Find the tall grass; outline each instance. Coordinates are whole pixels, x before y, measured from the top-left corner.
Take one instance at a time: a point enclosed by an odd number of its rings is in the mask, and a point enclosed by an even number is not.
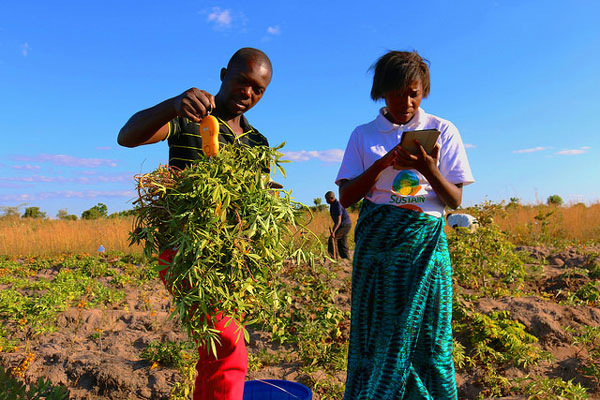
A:
[[[141,246],[128,247],[128,235],[132,225],[132,218],[115,218],[92,220],[80,220],[72,221],[36,219],[12,217],[1,217],[0,222],[0,255],[15,256],[49,256],[65,253],[79,254],[84,253],[94,254],[101,244],[108,251],[116,251],[128,254],[142,254]],[[579,204],[563,207],[556,207],[543,205],[525,206],[520,205],[505,207],[504,212],[495,216],[495,221],[515,244],[546,244],[550,245],[574,243],[600,243],[600,202],[589,206]],[[308,227],[326,244],[332,222],[327,210],[314,212]],[[350,214],[354,227],[358,216],[357,211]],[[349,236],[349,245],[353,244],[353,229]]]
[[[537,243],[548,244],[563,244],[571,242],[588,243],[600,243],[600,203],[596,203],[589,206],[580,203],[574,205],[563,207],[543,205],[529,206],[509,206],[505,208],[506,213],[497,217],[495,221],[503,231],[508,233],[515,244],[528,244],[532,245]]]
[[[114,218],[91,220],[75,220],[77,221],[39,219],[10,217],[2,217],[0,221],[0,255],[17,256],[50,256],[63,253],[79,254],[84,253],[95,254],[101,244],[108,251],[116,251],[128,254],[141,254],[142,250],[139,246],[129,247],[128,242],[128,235],[132,225],[132,218]]]
[[[307,226],[310,230],[319,236],[320,239],[326,241],[329,236],[329,228],[333,228],[333,222],[331,218],[328,210],[323,210],[319,211],[313,211],[313,218]],[[353,227],[355,226],[358,218],[358,212],[349,212]],[[353,240],[353,229],[347,238],[351,241]]]

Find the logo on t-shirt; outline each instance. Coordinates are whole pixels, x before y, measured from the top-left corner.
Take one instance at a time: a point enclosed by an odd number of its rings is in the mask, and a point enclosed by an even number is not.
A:
[[[401,196],[397,196],[393,193],[390,198],[390,203],[394,204],[399,207],[409,209],[420,212],[423,212],[422,208],[416,205],[415,203],[425,203],[425,196],[415,196],[422,188],[419,184],[419,178],[413,170],[402,170],[395,177],[392,184],[392,191]]]
[[[415,172],[411,170],[402,170],[394,179],[392,187],[393,191],[401,195],[406,196],[412,196],[416,194],[420,191],[421,187],[419,184],[419,179]]]

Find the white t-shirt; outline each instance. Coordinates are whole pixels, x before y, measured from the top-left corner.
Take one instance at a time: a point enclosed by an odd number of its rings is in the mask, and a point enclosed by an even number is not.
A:
[[[427,113],[420,108],[412,119],[406,124],[398,125],[389,121],[383,114],[387,110],[383,107],[376,119],[366,124],[358,126],[351,134],[336,180],[336,184],[345,179],[350,180],[360,175],[395,146],[399,144],[404,131],[427,129],[438,129],[441,133],[437,141],[440,146],[438,161],[438,167],[441,173],[450,183],[467,185],[474,182],[462,140],[456,127],[450,122]],[[393,205],[425,213],[440,218],[443,214],[445,207],[423,175],[415,170],[397,170],[389,166],[381,174],[365,198],[375,203]]]

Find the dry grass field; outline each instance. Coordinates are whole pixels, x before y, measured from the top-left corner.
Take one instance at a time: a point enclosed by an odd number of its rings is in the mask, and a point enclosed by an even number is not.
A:
[[[128,236],[132,226],[132,218],[112,218],[92,220],[56,220],[10,217],[0,218],[0,255],[15,256],[51,256],[64,253],[73,254],[80,254],[85,253],[94,254],[101,244],[108,251],[114,251],[129,254],[141,254],[141,248],[128,246]]]
[[[108,251],[113,251],[129,254],[141,254],[141,248],[137,246],[132,247],[128,246],[128,235],[134,221],[129,217],[70,221],[11,217],[0,218],[0,255],[17,256],[51,256],[64,253],[79,254],[83,253],[94,254],[101,244]],[[526,206],[519,205],[499,208],[495,220],[501,230],[507,234],[515,244],[519,245],[540,243],[553,245],[578,243],[583,244],[600,240],[600,202],[589,206],[582,204],[560,207],[542,205]],[[315,211],[308,227],[323,240],[328,237],[328,230],[332,223],[327,210]],[[354,225],[359,215],[355,211],[350,215]],[[349,238],[352,243],[353,234]]]
[[[500,228],[511,235],[515,244],[529,244],[532,239],[539,238],[543,241],[574,241],[582,243],[600,240],[600,203],[596,203],[589,206],[579,203],[570,206],[560,207],[544,205],[507,207],[505,214],[495,220]]]
[[[196,356],[178,322],[168,318],[173,309],[169,294],[156,277],[153,263],[143,259],[141,248],[128,246],[128,234],[134,222],[130,217],[71,221],[0,217],[0,393],[5,370],[13,378],[33,386],[41,377],[69,391],[69,399],[139,399],[188,400]],[[489,205],[463,210],[481,218],[482,228],[470,235],[448,229],[449,247],[453,258],[455,298],[453,316],[456,375],[460,399],[579,400],[600,399],[600,204],[560,206]],[[313,390],[313,400],[337,400],[343,396],[349,327],[352,263],[324,259],[312,265],[288,262],[280,273],[281,298],[288,299],[273,321],[249,326],[249,379],[283,379],[301,382]],[[331,221],[327,210],[315,212],[307,226],[322,240],[327,238]],[[97,254],[100,244],[107,252]],[[351,213],[354,223],[358,213]]]

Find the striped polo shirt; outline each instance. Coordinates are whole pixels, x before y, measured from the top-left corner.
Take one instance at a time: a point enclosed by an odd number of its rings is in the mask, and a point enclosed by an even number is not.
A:
[[[198,124],[184,117],[176,117],[169,122],[169,130],[166,138],[169,146],[169,164],[178,168],[183,169],[193,161],[198,159],[202,153],[202,142]],[[244,133],[237,138],[235,134],[226,122],[215,116],[219,122],[219,142],[223,144],[230,144],[235,143],[247,145],[251,147],[260,146],[269,146],[267,139],[257,130],[250,125],[243,114],[240,123]]]

